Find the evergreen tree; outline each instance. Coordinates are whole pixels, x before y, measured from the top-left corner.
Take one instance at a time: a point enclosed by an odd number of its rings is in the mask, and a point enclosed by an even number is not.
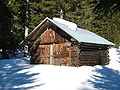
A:
[[[110,16],[115,15],[115,14],[120,12],[120,0],[94,0],[94,3],[96,3],[95,10],[96,13],[100,13],[105,16]]]
[[[96,33],[112,42],[116,44],[117,47],[120,46],[120,38],[119,40],[120,36],[120,16],[119,18],[120,12],[115,11],[118,9],[113,9],[114,5],[113,7],[114,4],[118,4],[119,0],[117,3],[116,0],[115,1],[113,0],[103,0],[105,1],[101,0],[102,1],[97,0],[93,0],[93,2],[90,2],[95,5],[93,8],[93,12],[95,15],[94,21],[92,22],[93,24],[93,26],[92,26],[95,33]],[[113,1],[114,3],[111,2]],[[118,5],[117,7],[119,7]]]
[[[60,11],[63,10],[63,18],[69,21],[76,23],[78,26],[78,27],[86,29],[96,33],[101,36],[111,41],[119,46],[120,44],[120,39],[119,41],[120,35],[120,13],[118,12],[110,17],[109,18],[102,14],[107,11],[105,10],[109,11],[109,7],[108,9],[105,9],[103,6],[101,10],[101,6],[103,5],[99,4],[104,0],[55,0],[29,0],[29,3],[27,3],[27,0],[0,0],[0,5],[1,3],[0,10],[0,49],[9,50],[11,50],[18,47],[19,43],[24,39],[24,30],[26,25],[29,29],[29,32],[31,32],[43,19],[47,17],[51,18],[56,17],[60,17]],[[112,12],[113,14],[115,10],[119,11],[119,9],[113,9],[114,6],[118,7],[119,7],[118,2],[120,1],[116,0],[105,0],[105,2],[113,2],[115,3],[108,5],[111,6],[112,6]],[[111,13],[109,12],[108,11],[106,15],[110,15]],[[28,13],[26,13],[26,10],[28,10]],[[28,17],[25,16],[29,15],[28,16]],[[102,10],[103,12],[100,11]]]
[[[59,17],[60,13],[59,13],[61,9],[63,10],[64,14],[64,19],[68,20],[75,23],[81,28],[83,28],[91,31],[96,33],[101,36],[109,40],[118,45],[119,41],[117,38],[117,35],[119,38],[119,30],[117,28],[119,27],[118,23],[117,24],[117,25],[113,22],[120,22],[119,21],[119,16],[118,14],[112,18],[108,18],[104,16],[102,16],[102,13],[94,13],[95,11],[95,9],[94,9],[99,2],[99,0],[55,0],[57,1],[51,0],[36,0],[38,1],[36,2],[31,2],[31,8],[32,8],[30,16],[31,16],[31,20],[30,25],[31,30],[39,24],[45,17],[49,17],[51,18],[55,16],[55,17]],[[117,18],[116,20],[114,19]],[[114,28],[117,27],[116,29]],[[100,16],[102,17],[99,17]]]
[[[14,49],[13,48],[13,43],[14,43],[13,39],[14,39],[12,35],[12,26],[13,16],[10,8],[9,7],[9,1],[5,0],[0,0],[0,49],[2,49],[4,53],[8,50]]]

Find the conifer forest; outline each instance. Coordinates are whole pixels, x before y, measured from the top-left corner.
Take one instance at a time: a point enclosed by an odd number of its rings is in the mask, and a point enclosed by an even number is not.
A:
[[[29,33],[44,19],[47,17],[51,18],[52,19],[54,17],[60,17],[60,11],[63,10],[63,18],[66,20],[76,23],[78,26],[78,27],[89,30],[99,35],[116,44],[116,48],[120,46],[120,0],[0,0],[0,50],[3,50],[3,52],[6,52],[6,50],[10,52],[13,52],[18,48],[21,41],[24,40],[24,35],[25,27],[28,27],[29,31]]]

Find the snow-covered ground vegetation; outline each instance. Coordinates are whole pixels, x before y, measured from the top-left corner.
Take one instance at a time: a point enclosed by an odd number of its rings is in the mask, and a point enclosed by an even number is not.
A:
[[[93,67],[91,66],[72,67],[64,66],[45,65],[30,65],[29,62],[29,58],[16,58],[12,59],[0,60],[0,90],[119,90],[120,88],[120,49],[117,49],[113,48],[108,51],[110,51],[109,56],[110,54],[110,61],[109,65],[103,66],[97,65]]]

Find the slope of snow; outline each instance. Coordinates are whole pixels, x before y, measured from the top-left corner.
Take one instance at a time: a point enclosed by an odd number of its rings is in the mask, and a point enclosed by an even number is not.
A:
[[[75,67],[59,66],[49,65],[29,65],[29,58],[20,58],[4,60],[0,60],[0,90],[119,90],[120,85],[119,80],[120,82],[120,50],[113,48],[111,48],[109,53],[110,57],[111,60],[109,65],[103,66],[98,65],[93,67],[89,66]]]
[[[66,26],[72,30],[75,31],[77,30],[77,25],[75,23],[71,22],[68,21],[60,18],[53,18],[53,20],[58,22]]]

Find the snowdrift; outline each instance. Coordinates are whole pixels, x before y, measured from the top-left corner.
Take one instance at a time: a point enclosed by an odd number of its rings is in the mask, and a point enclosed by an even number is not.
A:
[[[12,59],[0,60],[0,90],[119,90],[120,85],[119,80],[120,82],[120,51],[119,49],[111,48],[109,53],[110,57],[111,60],[109,65],[105,66],[100,66],[98,65],[93,67],[89,66],[75,67],[59,66],[47,65],[29,65],[29,58],[20,58]]]

